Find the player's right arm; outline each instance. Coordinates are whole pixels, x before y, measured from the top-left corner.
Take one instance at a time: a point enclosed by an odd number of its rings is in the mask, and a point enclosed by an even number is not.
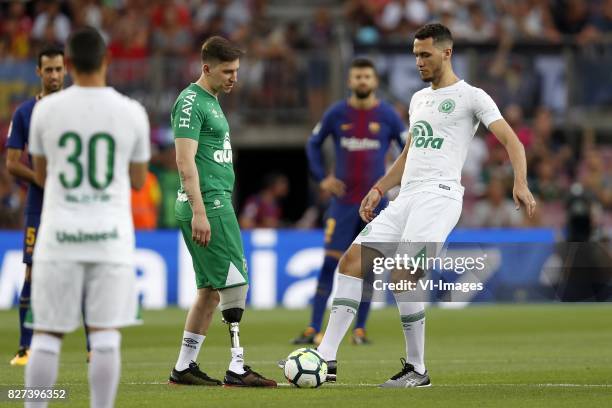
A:
[[[12,175],[33,184],[38,184],[35,177],[34,171],[23,163],[21,159],[24,150],[12,148],[7,149],[6,165],[8,172]]]
[[[334,174],[330,174],[326,176],[322,147],[325,140],[333,131],[332,120],[332,111],[328,110],[325,114],[320,122],[316,125],[307,143],[306,150],[310,172],[313,178],[318,182],[321,189],[329,192],[339,197],[345,194],[346,188],[345,184],[340,180],[336,178]]]
[[[375,216],[374,210],[378,205],[385,193],[392,188],[400,184],[403,175],[407,157],[411,140],[411,133],[409,133],[407,137],[406,142],[401,154],[397,158],[387,173],[382,178],[377,181],[373,187],[364,198],[361,203],[359,213],[362,219],[366,222],[370,222]]]
[[[22,115],[17,111],[14,116],[9,127],[9,131],[7,143],[7,149],[6,166],[9,173],[14,176],[33,184],[37,184],[34,171],[23,163],[21,159],[26,143],[28,137],[25,133],[25,127],[23,121]]]
[[[192,239],[197,245],[207,246],[211,238],[211,229],[207,216],[200,186],[200,180],[195,159],[199,144],[200,132],[206,120],[205,114],[200,109],[184,110],[180,108],[186,104],[184,96],[179,96],[173,107],[171,117],[171,123],[175,140],[176,160],[182,187],[192,210]],[[189,105],[194,104],[191,99]]]
[[[192,238],[198,245],[207,246],[211,237],[211,230],[209,222],[207,218],[204,204],[200,188],[199,176],[197,170],[195,159],[198,146],[198,142],[192,139],[186,138],[175,138],[176,156],[176,160],[183,189],[186,194],[192,210]]]

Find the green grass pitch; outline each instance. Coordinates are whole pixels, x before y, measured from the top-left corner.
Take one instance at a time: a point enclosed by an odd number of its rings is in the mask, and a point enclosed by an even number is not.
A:
[[[248,310],[241,326],[241,342],[245,349],[245,359],[254,369],[283,383],[279,389],[198,388],[167,385],[166,380],[177,355],[186,311],[175,309],[145,312],[145,325],[124,330],[122,351],[123,367],[117,407],[223,407],[227,406],[272,407],[342,407],[346,406],[393,407],[590,407],[612,406],[612,305],[558,305],[514,305],[502,306],[482,305],[460,310],[429,308],[427,318],[426,360],[434,386],[424,389],[379,389],[374,386],[400,370],[399,358],[404,356],[404,342],[395,307],[371,311],[369,334],[374,343],[369,346],[355,347],[345,340],[339,352],[339,384],[325,384],[321,389],[305,390],[289,387],[275,363],[295,348],[288,341],[299,332],[307,321],[308,312],[282,310],[262,311]],[[87,367],[83,333],[69,335],[63,346],[58,384],[69,389],[70,401],[54,405],[88,407]],[[7,365],[17,345],[17,311],[0,312],[0,385],[20,385],[23,381],[23,369]],[[201,367],[210,375],[222,378],[229,359],[227,330],[218,313],[200,354]],[[2,406],[20,406],[16,403],[0,402]]]

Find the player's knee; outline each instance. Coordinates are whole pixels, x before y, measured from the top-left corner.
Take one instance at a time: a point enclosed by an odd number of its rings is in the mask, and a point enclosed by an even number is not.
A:
[[[120,348],[121,338],[121,333],[117,330],[98,330],[96,331],[91,331],[89,334],[89,341],[92,351],[106,351],[117,350]]]
[[[208,296],[207,301],[211,307],[212,307],[216,308],[219,304],[220,303],[220,299],[219,292],[215,290],[216,291],[211,291]]]
[[[218,291],[214,290],[210,288],[204,288],[202,289],[198,289],[197,296],[195,302],[196,307],[203,309],[210,309],[214,310],[218,306],[220,299]]]
[[[230,323],[239,323],[241,320],[244,310],[245,309],[237,308],[229,308],[231,309],[222,310],[222,315],[225,322]]]
[[[30,348],[32,351],[37,350],[41,350],[53,354],[59,354],[60,352],[62,341],[62,337],[59,337],[50,333],[35,332],[33,336],[31,341]]]
[[[351,258],[349,254],[347,253],[340,259],[338,267],[339,271],[339,273],[344,274],[349,274],[350,267],[352,262],[351,263]]]
[[[353,245],[349,249],[341,258],[339,264],[339,272],[344,275],[356,277],[361,277],[361,265],[360,252],[358,246]]]
[[[206,288],[199,292],[199,300],[202,304],[204,306],[215,308],[220,303],[220,299],[219,292],[210,288]]]

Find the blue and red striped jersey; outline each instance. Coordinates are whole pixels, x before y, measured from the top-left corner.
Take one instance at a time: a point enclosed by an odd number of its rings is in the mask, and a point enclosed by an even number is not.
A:
[[[28,145],[30,122],[33,109],[38,99],[34,97],[24,102],[18,107],[13,115],[6,144],[6,148],[12,148],[22,150],[26,150]],[[37,185],[31,183],[28,187],[25,212],[27,214],[40,214],[42,211],[42,206],[44,191]],[[29,164],[31,167],[32,159],[28,154]]]
[[[374,107],[370,109],[358,109],[350,106],[346,99],[333,105],[324,115],[321,121],[315,128],[307,144],[307,151],[310,172],[318,183],[326,176],[326,172],[321,148],[326,138],[331,136],[334,142],[335,158],[334,172],[335,176],[346,184],[346,194],[338,199],[340,203],[351,204],[358,204],[378,179],[385,174],[385,157],[392,140],[396,141],[403,150],[405,139],[402,134],[406,129],[404,124],[391,105],[385,102],[381,101]]]

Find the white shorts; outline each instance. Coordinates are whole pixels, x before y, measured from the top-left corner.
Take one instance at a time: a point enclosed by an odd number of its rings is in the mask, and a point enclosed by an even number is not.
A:
[[[37,330],[64,333],[75,331],[81,324],[81,316],[83,315],[88,326],[94,328],[117,328],[140,323],[137,317],[139,309],[136,287],[136,274],[133,266],[107,263],[91,263],[64,261],[38,261],[33,263],[31,304],[32,314],[29,326]]]
[[[424,191],[415,194],[405,195],[401,194],[394,200],[373,220],[369,223],[353,242],[354,244],[379,243],[438,243],[436,252],[438,252],[450,233],[457,223],[461,214],[462,206],[462,201],[428,191]]]

